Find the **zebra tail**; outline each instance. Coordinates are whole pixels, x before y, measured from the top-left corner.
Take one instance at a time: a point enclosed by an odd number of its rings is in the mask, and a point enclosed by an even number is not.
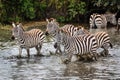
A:
[[[111,48],[113,48],[113,45],[109,42]]]

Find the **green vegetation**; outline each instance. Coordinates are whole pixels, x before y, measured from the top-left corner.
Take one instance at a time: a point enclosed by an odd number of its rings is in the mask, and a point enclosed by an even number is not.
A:
[[[53,17],[57,19],[60,22],[71,22],[69,21],[76,22],[83,22],[85,17],[91,12],[95,10],[104,9],[105,11],[109,11],[116,12],[119,8],[120,10],[120,0],[0,0],[0,23],[11,23],[13,21],[15,22],[20,21],[18,22],[24,21],[28,21],[41,20],[45,20],[45,18]]]
[[[0,0],[0,41],[10,41],[11,33],[11,29],[12,27],[7,25],[10,24],[11,26],[11,22],[23,22],[34,21],[45,21],[46,18],[50,18],[51,17],[56,18],[58,22],[63,22],[61,23],[68,22],[72,23],[77,24],[75,23],[79,24],[80,23],[85,24],[82,22],[86,22],[90,19],[88,19],[91,13],[94,12],[99,11],[99,10],[103,12],[106,11],[110,11],[114,13],[118,10],[120,9],[120,0]],[[40,25],[42,29],[45,30],[45,23],[40,24],[33,26],[29,23],[31,25],[26,25],[30,27],[29,28],[23,27],[28,30],[32,28],[40,28]],[[34,24],[36,24],[35,22]]]

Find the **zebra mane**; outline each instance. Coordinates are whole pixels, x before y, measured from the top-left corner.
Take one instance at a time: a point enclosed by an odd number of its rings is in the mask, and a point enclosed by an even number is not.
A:
[[[71,33],[63,29],[60,29],[61,33],[66,34],[64,35],[70,36]]]

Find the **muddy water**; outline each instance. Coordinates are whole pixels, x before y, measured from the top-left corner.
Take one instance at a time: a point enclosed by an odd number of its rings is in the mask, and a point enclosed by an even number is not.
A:
[[[99,80],[116,79],[120,79],[120,45],[119,47],[120,39],[120,35],[114,34],[114,32],[112,28],[109,32],[112,42],[114,45],[115,46],[111,49],[109,49],[109,53],[111,56],[106,57],[102,57],[97,60],[99,61],[89,62],[79,62],[71,63],[67,64],[67,65],[62,63],[59,55],[50,55],[50,53],[54,53],[55,50],[52,45],[53,45],[53,42],[45,43],[44,44],[41,53],[45,55],[44,57],[35,57],[36,52],[34,48],[31,49],[30,54],[31,52],[31,57],[29,58],[26,57],[26,52],[24,49],[22,54],[23,58],[19,59],[14,56],[17,56],[18,54],[18,46],[16,45],[11,45],[15,43],[13,42],[12,44],[11,42],[5,43],[0,43],[1,44],[0,51],[0,80],[83,80],[81,79],[90,80]]]

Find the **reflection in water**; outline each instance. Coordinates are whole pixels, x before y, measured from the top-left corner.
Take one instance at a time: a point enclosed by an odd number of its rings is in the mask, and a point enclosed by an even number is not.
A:
[[[112,32],[111,31],[109,32],[112,39],[111,39],[113,44],[114,42],[114,47],[113,49],[109,49],[111,56],[107,57],[101,57],[98,61],[88,62],[77,62],[73,63],[65,64],[62,63],[60,57],[56,55],[47,56],[41,57],[36,57],[32,56],[29,58],[23,57],[25,58],[18,59],[15,57],[14,56],[18,55],[18,48],[15,46],[10,46],[5,49],[1,49],[0,52],[0,73],[0,80],[78,80],[82,79],[89,80],[103,80],[112,79],[117,80],[115,79],[120,79],[120,56],[119,51],[120,53],[120,47],[118,43],[120,43],[120,35],[117,35],[111,34],[115,32]],[[49,51],[54,52],[55,50],[53,46],[53,43],[50,43],[46,44],[46,43],[43,45],[42,52],[45,55],[49,55]],[[37,54],[36,53],[34,49],[31,49],[31,55]],[[26,52],[23,52],[23,56],[26,56]]]
[[[83,79],[89,78],[93,78],[94,76],[94,72],[97,70],[95,68],[90,66],[88,62],[88,64],[86,63],[87,64],[80,62],[82,63],[72,63],[68,65],[67,66],[67,67],[64,72],[65,72],[64,75],[65,76],[77,76]]]

